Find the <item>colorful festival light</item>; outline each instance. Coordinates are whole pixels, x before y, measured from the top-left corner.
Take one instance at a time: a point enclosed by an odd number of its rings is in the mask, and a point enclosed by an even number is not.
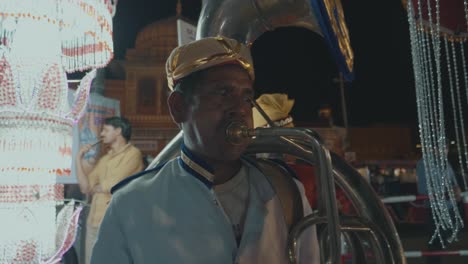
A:
[[[0,220],[0,263],[57,263],[73,242],[76,225],[80,210],[75,208],[73,203],[69,205],[64,204],[63,185],[56,184],[56,176],[70,174],[71,162],[72,126],[78,120],[85,109],[90,87],[97,68],[105,67],[113,56],[112,19],[116,9],[116,1],[104,0],[0,0]],[[73,104],[69,103],[67,74],[78,71],[89,71],[82,80],[74,96]],[[63,209],[58,215],[55,209],[57,205],[64,205]]]

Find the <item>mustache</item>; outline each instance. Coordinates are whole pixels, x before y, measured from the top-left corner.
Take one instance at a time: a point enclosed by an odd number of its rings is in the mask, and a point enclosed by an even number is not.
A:
[[[240,124],[246,127],[250,127],[249,124],[248,120],[245,118],[229,118],[220,123],[220,127],[224,130],[225,130],[230,126],[235,123],[236,124]]]

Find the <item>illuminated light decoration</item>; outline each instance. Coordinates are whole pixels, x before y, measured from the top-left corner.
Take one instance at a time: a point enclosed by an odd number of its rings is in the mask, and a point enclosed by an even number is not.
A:
[[[418,115],[422,151],[427,179],[427,188],[433,217],[436,227],[430,243],[435,239],[439,239],[443,245],[455,241],[458,233],[463,226],[463,220],[457,207],[451,179],[448,173],[448,158],[445,147],[448,143],[447,126],[452,124],[456,139],[459,165],[462,176],[468,171],[468,150],[463,111],[468,105],[468,76],[464,45],[468,39],[468,0],[454,0],[449,1],[433,0],[412,0],[406,2],[410,33]],[[443,230],[449,230],[451,234],[448,238],[442,236]],[[463,176],[463,184],[467,188],[466,180]]]
[[[78,226],[78,222],[82,207],[80,207],[75,211],[73,199],[70,203],[66,204],[64,208],[60,211],[57,217],[57,225],[55,229],[62,233],[57,235],[56,248],[58,249],[53,257],[44,263],[56,263],[60,258],[73,244],[75,240],[76,236],[76,230]]]
[[[59,55],[63,61],[62,65],[67,72],[82,71],[106,66],[113,56],[112,26],[112,17],[114,13],[116,1],[106,0],[24,0],[18,1],[10,0],[0,2],[1,35],[3,44],[8,47],[17,46],[21,52],[30,51],[28,55],[40,57],[45,55],[49,57]],[[32,29],[42,29],[36,32]],[[26,39],[33,42],[24,42]],[[31,48],[32,43],[35,47]]]
[[[56,176],[66,176],[71,174],[72,144],[72,126],[79,120],[85,109],[92,81],[96,74],[96,68],[105,67],[113,57],[112,18],[116,9],[116,1],[100,0],[10,0],[0,2],[0,220],[0,263],[58,263],[64,254],[73,244],[76,233],[77,222],[81,208],[72,203],[64,203],[63,185],[56,184]],[[81,81],[71,105],[68,100],[68,86],[66,74],[78,71],[89,71]],[[57,215],[56,206],[64,206]]]

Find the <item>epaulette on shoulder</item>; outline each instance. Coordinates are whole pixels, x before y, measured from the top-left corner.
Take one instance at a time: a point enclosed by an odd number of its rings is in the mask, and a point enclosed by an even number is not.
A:
[[[135,174],[124,179],[115,185],[111,188],[111,194],[114,194],[114,192],[120,189],[132,181],[145,175],[150,173],[154,173],[160,170],[166,163],[166,162],[163,163],[151,169],[142,171]]]

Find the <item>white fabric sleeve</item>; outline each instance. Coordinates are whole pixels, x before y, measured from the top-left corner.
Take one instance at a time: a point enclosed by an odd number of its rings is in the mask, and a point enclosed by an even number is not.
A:
[[[298,250],[299,259],[299,263],[305,263],[320,264],[320,252],[317,234],[316,225],[309,227],[300,235],[299,244],[300,246]],[[299,190],[302,200],[304,215],[304,217],[311,214],[312,210],[309,202],[305,194],[305,190],[303,185],[299,180],[294,179],[295,182]]]
[[[120,221],[119,223],[120,218],[117,213],[115,199],[112,199],[110,204],[101,223],[96,242],[93,249],[91,259],[91,264],[129,264],[133,263],[127,245],[126,240],[121,228]]]

